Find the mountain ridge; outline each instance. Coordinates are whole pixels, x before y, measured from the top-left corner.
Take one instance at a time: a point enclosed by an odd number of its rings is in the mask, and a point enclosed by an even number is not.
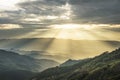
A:
[[[33,80],[35,77],[35,80],[119,80],[120,76],[119,73],[120,75],[120,69],[119,71],[120,63],[120,48],[117,49],[111,52],[105,52],[102,54],[93,58],[88,59],[84,60],[83,61],[71,66],[61,67],[56,67],[45,70],[34,77],[33,76]]]
[[[23,70],[34,71],[32,72],[37,71],[38,72],[48,68],[49,67],[57,66],[59,63],[55,61],[46,59],[35,59],[31,57],[25,55],[21,55],[15,52],[3,50],[0,50],[0,64],[1,70],[5,70],[1,68],[11,69],[9,70],[13,69],[14,71],[14,69]],[[49,66],[47,65],[49,62]],[[12,66],[9,66],[10,65]]]

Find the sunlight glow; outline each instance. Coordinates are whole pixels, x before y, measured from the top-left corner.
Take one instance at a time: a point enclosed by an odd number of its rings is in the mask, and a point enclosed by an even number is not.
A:
[[[61,25],[55,25],[55,28],[64,29],[73,29],[81,27],[80,26],[76,24],[65,24]]]
[[[24,0],[0,0],[0,10],[14,10],[18,8],[19,7],[15,6],[16,4]]]
[[[17,24],[1,24],[0,27],[0,29],[12,29],[21,28],[23,27]]]
[[[113,39],[120,40],[119,33],[120,32],[115,32],[110,30],[106,30],[112,28],[111,27],[113,26],[108,25],[98,24],[100,25],[94,24],[75,24],[60,24],[58,25],[54,25],[48,26],[52,28],[50,28],[44,29],[38,28],[31,31],[30,32],[26,32],[24,35],[19,35],[18,38],[22,37],[20,38],[32,38],[30,37],[34,38],[29,40],[24,44],[23,43],[22,49],[35,50],[43,50],[47,52],[50,52],[50,55],[59,55],[63,56],[67,59],[69,58],[76,59],[92,57],[100,53],[103,53],[101,52],[107,50],[111,50],[113,49],[115,45],[110,43],[109,41],[107,43],[106,40],[111,40],[113,41]],[[21,44],[21,40],[16,42],[13,44]],[[14,43],[11,44],[8,45],[10,46]],[[118,27],[117,24],[116,27]],[[8,25],[3,25],[6,26]],[[11,26],[13,26],[12,24]],[[74,52],[74,56],[73,54]],[[40,44],[42,45],[39,45]],[[109,28],[108,27],[109,26]]]
[[[59,29],[91,29],[95,27],[90,25],[85,24],[87,25],[74,24],[64,24],[60,25],[53,25],[49,27],[51,27]]]

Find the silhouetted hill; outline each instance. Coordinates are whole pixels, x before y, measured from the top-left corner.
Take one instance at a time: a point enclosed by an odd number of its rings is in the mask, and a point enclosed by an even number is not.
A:
[[[0,50],[0,71],[9,70],[15,70],[13,69],[22,70],[32,71],[36,72],[37,71],[38,72],[48,68],[51,67],[58,66],[56,65],[60,64],[52,60],[44,59],[36,59],[23,55],[21,55],[17,53],[9,51],[4,50]]]
[[[71,66],[59,67],[60,66],[52,68],[51,68],[44,71],[40,73],[31,79],[40,80],[119,80],[120,78],[120,68],[119,70],[120,66],[120,48],[118,49],[117,49],[111,52],[105,52],[102,54],[93,58],[85,59],[76,64],[75,64]]]
[[[70,59],[66,61],[60,65],[60,67],[69,66],[71,66],[80,62],[82,60],[74,60]]]
[[[0,80],[28,80],[37,73],[34,72],[39,72],[48,68],[53,67],[59,65],[57,64],[60,64],[55,61],[46,59],[36,59],[29,57],[25,55],[21,55],[15,52],[3,50],[0,49]]]
[[[58,55],[56,54],[56,55],[54,54],[54,55],[51,55],[51,53],[45,51],[25,51],[25,50],[14,50],[13,48],[12,51],[19,53],[19,54],[26,55],[26,56],[32,57],[32,58],[35,58],[35,59],[48,59],[48,60],[53,60],[58,62],[64,61],[67,58],[60,55]],[[11,51],[11,50],[10,51]]]
[[[0,72],[0,80],[28,80],[37,73],[30,72],[32,71],[19,70],[9,70],[7,71]]]

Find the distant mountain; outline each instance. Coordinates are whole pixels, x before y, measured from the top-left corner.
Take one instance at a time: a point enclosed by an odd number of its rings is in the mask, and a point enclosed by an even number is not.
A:
[[[82,60],[74,60],[70,59],[66,61],[60,65],[60,67],[71,66],[76,64],[80,62]]]
[[[49,59],[60,61],[62,62],[70,58],[73,59],[77,59],[91,57],[98,55],[104,51],[111,51],[118,47],[120,47],[120,41],[104,40],[78,40],[64,39],[48,38],[25,38],[21,39],[0,39],[0,48],[7,49],[12,49],[28,51],[42,51],[50,53],[51,54],[45,55],[42,56],[45,57]],[[74,54],[72,57],[71,55],[74,53]],[[60,54],[62,55],[59,55]],[[84,54],[86,55],[83,55]]]
[[[44,59],[35,59],[31,57],[25,55],[21,55],[15,52],[10,51],[6,50],[1,50],[0,48],[0,80],[28,80],[38,72],[42,71],[48,68],[57,66],[60,64],[57,62],[52,60]]]
[[[52,68],[50,68],[40,73],[32,78],[31,80],[58,80],[119,80],[120,78],[120,68],[119,70],[120,66],[120,48],[118,49],[117,49],[111,52],[105,52],[102,54],[93,58],[85,59],[81,61],[76,64],[69,66],[60,67],[60,66]]]
[[[13,49],[8,51],[13,51],[18,53],[22,55],[24,55],[37,59],[44,59],[53,60],[58,62],[62,62],[62,61],[66,60],[67,57],[66,57],[59,55],[51,55],[51,53],[44,51],[31,51],[19,50],[15,50]]]
[[[11,70],[17,69],[18,70],[25,70],[29,71],[38,72],[51,67],[57,66],[59,63],[55,61],[46,59],[36,59],[23,55],[21,55],[17,53],[9,51],[4,50],[0,50],[0,71]]]

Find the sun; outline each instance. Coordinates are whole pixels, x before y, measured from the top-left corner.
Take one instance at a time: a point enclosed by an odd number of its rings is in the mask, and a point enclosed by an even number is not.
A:
[[[73,29],[80,28],[80,26],[76,24],[64,24],[57,27],[58,28],[69,29]]]
[[[60,25],[55,25],[52,27],[59,29],[74,29],[79,28],[81,27],[77,24],[64,24]]]
[[[52,25],[51,27],[59,29],[90,29],[94,27],[91,26],[86,24],[82,25],[84,24],[63,24],[59,25]]]
[[[66,24],[52,25],[48,27],[50,27],[57,32],[54,33],[58,33],[53,37],[57,38],[70,39],[85,39],[88,38],[86,39],[90,38],[91,40],[91,36],[93,38],[90,34],[89,36],[89,32],[90,32],[95,29],[93,29],[94,26],[86,24],[74,24],[70,23],[72,24]]]

